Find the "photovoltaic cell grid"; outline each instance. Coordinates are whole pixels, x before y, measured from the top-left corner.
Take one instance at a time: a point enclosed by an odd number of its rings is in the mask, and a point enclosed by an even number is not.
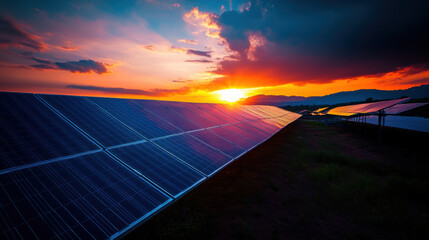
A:
[[[1,160],[0,165],[0,170],[3,169],[36,163],[42,161],[51,159],[98,149],[99,148],[77,130],[57,115],[41,102],[32,94],[8,93],[0,93],[0,156]]]
[[[121,166],[104,152],[100,152],[75,158],[37,166],[0,175],[1,183],[0,206],[1,216],[0,223],[2,231],[1,235],[9,239],[19,238],[26,239],[105,239],[134,224],[148,213],[172,200],[157,190],[137,176]]]
[[[75,124],[105,147],[113,146],[142,140],[144,139],[141,137],[114,118],[102,110],[96,105],[82,97],[72,96],[38,95],[44,100],[68,119]]]
[[[179,197],[234,160],[267,139],[286,125],[297,119],[300,115],[269,106],[233,106],[217,104],[184,103],[127,99],[95,98],[66,96],[1,93],[2,106],[1,131],[12,133],[3,138],[0,147],[3,163],[9,163],[0,174],[3,183],[0,210],[2,235],[9,239],[29,237],[50,238],[94,238],[98,239],[119,236],[136,224],[142,221],[175,198]],[[15,146],[41,147],[39,151],[15,150],[13,134],[18,135],[20,126],[33,121],[39,124],[28,124],[37,130],[28,129]],[[8,148],[31,157],[26,162],[8,153]],[[51,136],[57,145],[46,144],[41,136]],[[73,151],[55,155],[51,153],[61,152],[63,144]],[[40,225],[48,226],[49,230],[42,233]],[[25,123],[13,128],[20,120]],[[84,146],[80,150],[73,145]]]
[[[179,160],[176,159],[164,151],[161,150],[152,143],[147,142],[134,145],[125,146],[108,150],[113,153],[117,157],[147,178],[175,197],[177,197],[183,192],[197,183],[204,179],[203,175],[194,170],[189,166]]]

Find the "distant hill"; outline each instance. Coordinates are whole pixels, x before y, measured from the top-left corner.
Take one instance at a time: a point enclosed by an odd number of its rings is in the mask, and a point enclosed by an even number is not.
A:
[[[377,100],[399,98],[403,96],[407,96],[413,98],[422,98],[429,97],[429,84],[402,90],[388,90],[366,89],[352,91],[340,92],[324,96],[317,97],[281,96],[259,95],[245,99],[240,103],[247,104],[257,104],[281,106],[314,105],[328,105],[344,103],[364,101],[368,98],[372,98],[373,100]]]
[[[272,95],[254,95],[256,96],[249,97],[244,99],[240,101],[241,104],[254,105],[274,105],[276,106],[280,104],[280,103],[291,102],[303,101],[307,99],[306,97],[296,96],[292,96]]]

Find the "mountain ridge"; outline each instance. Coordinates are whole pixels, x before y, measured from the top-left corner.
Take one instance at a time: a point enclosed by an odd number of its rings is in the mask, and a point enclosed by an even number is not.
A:
[[[362,89],[351,91],[344,91],[326,95],[324,96],[304,97],[300,96],[267,95],[258,95],[247,98],[240,101],[241,104],[243,104],[285,106],[308,105],[329,105],[343,103],[364,101],[368,98],[372,98],[374,100],[378,100],[399,98],[403,96],[407,96],[413,98],[422,98],[429,97],[429,84],[401,90],[389,90],[367,89]]]

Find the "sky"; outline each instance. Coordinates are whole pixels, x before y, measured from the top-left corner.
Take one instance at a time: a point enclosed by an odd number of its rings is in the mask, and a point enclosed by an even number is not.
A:
[[[337,92],[361,89],[381,89],[386,90],[403,89],[429,83],[429,1],[333,0],[328,1],[308,0],[255,0],[251,1],[217,0],[188,1],[184,0],[90,1],[0,1],[0,91],[4,91],[154,99],[199,102],[221,102],[220,89],[241,89],[246,97],[261,94],[271,95],[320,96]]]

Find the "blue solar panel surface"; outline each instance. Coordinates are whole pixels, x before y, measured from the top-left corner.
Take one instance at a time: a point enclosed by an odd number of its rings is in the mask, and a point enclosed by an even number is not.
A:
[[[191,136],[187,134],[182,135],[174,136],[153,141],[157,144],[168,151],[202,172],[207,175],[211,174],[227,163],[232,160],[232,157],[228,156],[212,147],[205,144]]]
[[[40,95],[40,97],[57,110],[68,119],[71,121],[105,147],[115,146],[116,145],[143,140],[143,138],[131,130],[93,103],[82,97],[72,96],[41,95]]]
[[[111,152],[125,163],[133,168],[171,194],[176,197],[186,190],[202,180],[205,177],[184,163],[161,150],[153,144],[147,142],[134,145],[125,146],[108,150]]]
[[[212,121],[215,120],[207,113],[198,108],[194,107],[193,105],[189,103],[169,102],[159,102],[163,105],[166,106],[170,109],[186,119],[190,120],[199,126],[199,128],[204,128],[213,127],[219,125],[216,121]]]
[[[176,127],[184,131],[188,131],[200,129],[203,127],[199,125],[192,120],[185,117],[173,110],[170,103],[166,102],[151,101],[139,100],[134,100],[135,104],[136,103],[146,110],[153,113],[159,117],[167,121]]]
[[[0,155],[2,159],[0,171],[0,220],[1,234],[7,239],[25,238],[94,239],[114,238],[121,235],[191,189],[242,154],[264,141],[284,126],[297,119],[299,115],[268,106],[237,106],[124,99],[77,97],[70,96],[0,93]],[[105,147],[101,150],[94,142]]]
[[[1,218],[0,222],[1,230],[1,235],[8,239],[13,239],[17,237],[25,239],[105,239],[125,229],[147,214],[171,200],[171,199],[122,166],[103,152],[99,152],[67,160],[59,161],[0,175],[1,183],[0,203]]]
[[[88,98],[90,101],[95,103],[102,108],[119,120],[139,133],[148,139],[160,137],[177,133],[183,132],[184,131],[174,126],[152,113],[148,111],[134,101],[129,99],[98,98]]]
[[[33,94],[11,93],[1,93],[0,96],[0,164],[0,169],[4,169],[24,165],[83,152],[97,149],[99,148],[77,130],[71,126],[39,100]]]
[[[234,143],[228,140],[209,131],[196,131],[189,134],[200,140],[210,145],[235,158],[244,152],[246,150],[238,146]]]
[[[249,129],[248,128],[252,126],[246,125],[239,127],[235,124],[236,125],[230,125],[224,126],[224,128],[234,133],[244,137],[258,144],[264,140],[266,138],[262,135],[259,134],[261,133],[253,133],[249,131],[251,130],[255,130],[255,128],[253,127]]]
[[[186,107],[188,108],[197,114],[209,120],[214,123],[215,123],[215,127],[216,126],[222,125],[230,123],[228,118],[227,118],[219,112],[214,111],[215,109],[208,104],[198,103],[188,103]],[[234,120],[236,119],[231,119]]]
[[[257,143],[256,141],[253,141],[243,136],[238,134],[236,131],[240,131],[243,129],[238,128],[233,125],[226,125],[228,126],[224,126],[210,129],[209,132],[212,132],[219,136],[220,136],[234,143],[238,146],[246,150],[251,148],[255,146]]]

